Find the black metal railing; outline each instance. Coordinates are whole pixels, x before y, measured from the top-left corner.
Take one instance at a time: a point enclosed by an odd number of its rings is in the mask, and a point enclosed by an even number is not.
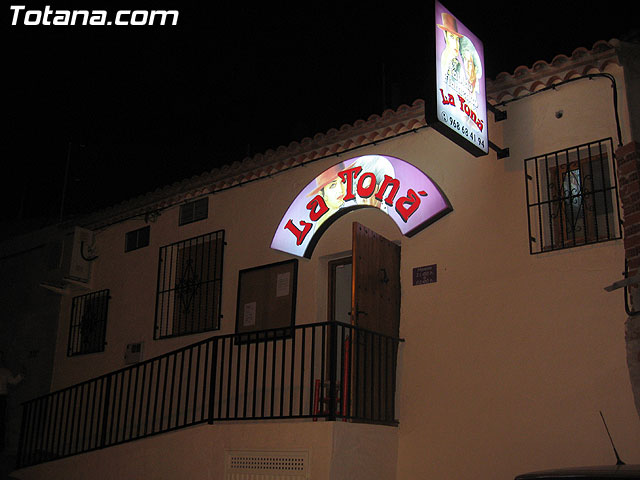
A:
[[[94,450],[197,424],[233,420],[300,418],[354,421],[396,425],[395,412],[396,361],[399,339],[345,324],[324,322],[287,328],[287,335],[280,329],[213,337],[126,368],[56,391],[23,404],[23,417],[17,464],[22,467]]]

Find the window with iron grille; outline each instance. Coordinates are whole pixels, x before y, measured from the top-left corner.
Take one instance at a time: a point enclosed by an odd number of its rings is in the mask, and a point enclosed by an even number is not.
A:
[[[180,206],[179,217],[179,224],[180,226],[208,218],[208,196],[200,199],[186,203]]]
[[[109,289],[99,291],[75,297],[72,300],[71,320],[70,323],[68,347],[68,356],[100,352],[104,351],[105,344],[109,294]]]
[[[125,240],[125,252],[131,251],[145,247],[149,245],[150,237],[150,226],[145,226],[145,227],[135,230],[126,233]]]
[[[576,146],[530,158],[524,160],[529,228],[530,253],[534,254],[606,241],[621,238],[620,214],[612,139],[608,138],[603,140]]]
[[[222,285],[222,270],[224,246],[224,229],[165,246],[160,249],[157,289],[154,338],[165,338],[197,333],[219,329],[221,310],[220,300]]]

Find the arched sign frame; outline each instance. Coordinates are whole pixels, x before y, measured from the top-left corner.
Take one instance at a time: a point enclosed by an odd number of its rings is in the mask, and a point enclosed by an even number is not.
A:
[[[401,159],[386,155],[363,155],[337,163],[324,171],[305,186],[292,202],[282,218],[272,239],[271,248],[305,258],[310,258],[317,243],[326,229],[342,215],[359,208],[376,208],[390,216],[404,236],[410,237],[453,210],[447,197],[432,179],[417,167]]]

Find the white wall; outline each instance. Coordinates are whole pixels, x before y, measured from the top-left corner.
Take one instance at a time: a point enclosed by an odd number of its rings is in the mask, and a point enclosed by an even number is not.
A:
[[[210,480],[224,479],[226,451],[240,450],[284,452],[299,451],[308,452],[308,471],[312,480],[385,480],[395,474],[397,434],[396,428],[371,425],[361,425],[321,421],[316,423],[304,422],[220,423],[212,426],[202,425],[112,447],[15,471],[12,478],[23,480],[48,480],[52,479],[83,480],[90,478],[97,480],[116,480],[133,478],[163,480],[187,479]]]
[[[400,349],[397,395],[398,438],[397,478],[509,478],[522,471],[566,465],[613,463],[613,457],[598,412],[603,410],[619,451],[627,463],[640,462],[640,426],[633,404],[625,360],[623,299],[620,293],[606,293],[603,287],[621,278],[624,262],[622,240],[531,256],[529,252],[523,159],[610,136],[616,140],[610,83],[601,79],[580,81],[508,105],[508,121],[489,126],[493,142],[510,150],[510,158],[498,160],[492,151],[488,157],[474,158],[429,128],[357,151],[352,156],[373,153],[394,155],[419,167],[440,186],[455,210],[412,238],[402,237],[393,222],[378,210],[359,210],[343,216],[324,234],[310,260],[300,259],[297,307],[297,324],[326,320],[327,296],[327,262],[351,249],[351,222],[356,220],[401,245],[402,316],[399,333],[406,341]],[[158,341],[152,340],[158,247],[217,229],[226,231],[221,334],[234,331],[238,270],[291,258],[269,248],[274,229],[296,194],[320,172],[344,158],[333,157],[211,196],[208,220],[178,228],[176,208],[165,210],[151,229],[151,246],[124,254],[124,233],[144,225],[142,219],[126,221],[96,233],[100,257],[94,267],[93,289],[111,288],[107,352],[67,359],[68,306],[62,308],[53,385],[64,386],[123,366],[124,344],[144,340],[147,358],[200,339],[207,334]],[[412,286],[412,268],[437,263],[438,283]],[[624,108],[621,114],[624,137],[629,138]],[[338,428],[359,428],[349,423]],[[563,109],[561,120],[554,114]]]

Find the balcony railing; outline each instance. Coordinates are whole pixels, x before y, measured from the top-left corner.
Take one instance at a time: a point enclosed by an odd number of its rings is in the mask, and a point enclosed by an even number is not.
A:
[[[353,421],[397,425],[395,410],[396,361],[399,339],[341,323],[318,323],[250,333],[216,336],[148,360],[54,392],[24,403],[21,435],[17,463],[23,467],[98,449],[197,424],[224,421],[299,418]]]

